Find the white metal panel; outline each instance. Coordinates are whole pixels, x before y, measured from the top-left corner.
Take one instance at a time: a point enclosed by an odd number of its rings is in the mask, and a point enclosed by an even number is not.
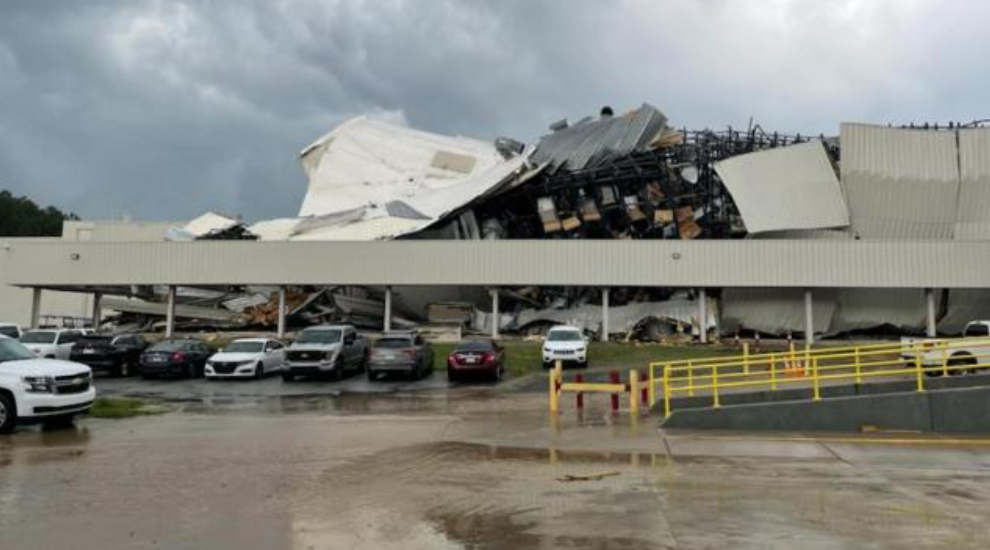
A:
[[[85,243],[9,243],[0,238],[0,255],[6,255],[0,283],[41,286],[175,284],[196,286],[234,284],[503,285],[708,287],[919,288],[990,288],[990,271],[985,258],[990,257],[990,242],[779,241],[775,240],[717,241],[471,241],[295,242]]]
[[[715,168],[737,205],[749,232],[755,234],[775,231],[837,228],[849,226],[849,215],[838,179],[822,143],[817,141],[734,157],[716,164]]]
[[[955,233],[956,240],[990,240],[990,129],[985,128],[965,129],[959,132],[959,144],[961,175],[961,186]]]
[[[842,184],[850,211],[852,227],[855,233],[865,239],[952,240],[955,225],[960,179],[955,132],[911,130],[856,124],[842,124]]]
[[[724,332],[730,334],[740,329],[756,330],[764,334],[783,335],[796,332],[803,332],[805,325],[805,313],[804,290],[793,288],[729,288],[723,291],[723,311],[722,324]],[[813,292],[813,319],[816,334],[829,334],[837,305],[835,290],[821,289]]]
[[[504,161],[493,144],[468,138],[444,136],[415,130],[383,121],[361,117],[347,122],[308,147],[302,154],[302,163],[311,181],[298,216],[319,216],[363,207],[372,204],[382,205],[395,200],[406,200],[426,191],[446,188],[481,174]],[[462,159],[457,162],[438,162],[438,153],[441,159]]]

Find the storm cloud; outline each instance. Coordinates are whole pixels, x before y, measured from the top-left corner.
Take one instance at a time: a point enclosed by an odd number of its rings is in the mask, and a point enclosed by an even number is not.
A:
[[[0,4],[0,186],[91,218],[127,215],[148,219],[188,219],[210,209],[255,219],[295,215],[307,184],[296,159],[300,149],[349,117],[370,113],[434,131],[488,138],[505,135],[532,142],[556,119],[584,117],[606,103],[625,110],[646,101],[663,109],[677,126],[698,127],[746,126],[751,117],[769,129],[807,133],[835,133],[843,120],[891,123],[977,119],[987,116],[984,23],[990,14],[987,2],[918,0],[541,0],[86,0],[3,0]]]

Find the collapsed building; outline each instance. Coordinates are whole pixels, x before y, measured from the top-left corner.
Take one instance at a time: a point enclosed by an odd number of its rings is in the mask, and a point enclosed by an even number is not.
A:
[[[169,231],[168,240],[253,239],[265,241],[357,241],[399,239],[677,239],[681,240],[734,239],[980,240],[990,238],[990,130],[977,125],[913,128],[842,124],[840,137],[784,135],[753,126],[745,130],[697,131],[673,128],[660,110],[645,104],[620,116],[605,108],[599,116],[551,124],[549,133],[530,146],[506,137],[491,142],[429,133],[366,117],[349,120],[302,151],[301,162],[310,184],[297,217],[249,223],[211,213]],[[708,318],[699,320],[695,294],[658,288],[611,289],[613,331],[623,336],[658,340],[683,331],[757,332],[776,336],[803,331],[805,294],[798,289],[727,289],[709,294]],[[499,288],[506,308],[496,318],[485,310],[484,289],[438,287],[405,289],[397,296],[398,325],[439,324],[487,332],[495,322],[502,330],[536,334],[555,323],[577,324],[590,332],[602,331],[597,308],[600,290],[575,288]],[[923,331],[925,292],[836,290],[815,295],[815,325],[826,335],[872,330]],[[344,319],[370,328],[380,326],[386,300],[379,288],[298,288],[289,304],[291,317],[301,324]],[[250,327],[272,324],[274,288],[214,289],[212,295],[181,296],[187,311],[179,315],[198,325]],[[990,316],[990,297],[979,291],[952,290],[939,294],[940,331],[956,334],[971,317]],[[148,288],[138,300],[119,300],[111,305],[130,322],[149,323],[160,291]]]

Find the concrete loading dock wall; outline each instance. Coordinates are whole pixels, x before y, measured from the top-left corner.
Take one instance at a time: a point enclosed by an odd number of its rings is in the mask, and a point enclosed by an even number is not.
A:
[[[990,387],[973,387],[938,389],[920,393],[908,390],[911,383],[886,385],[874,384],[856,387],[829,388],[825,400],[818,402],[805,400],[783,401],[778,399],[800,399],[799,392],[783,392],[774,396],[774,401],[726,406],[718,409],[705,408],[677,410],[661,424],[663,428],[681,429],[767,431],[858,432],[868,426],[884,430],[941,433],[990,433]],[[967,379],[962,382],[947,381],[948,384],[979,383],[974,379]],[[885,390],[900,390],[895,393],[880,393]],[[989,383],[990,379],[983,377],[982,383]],[[750,395],[749,399],[760,399]]]

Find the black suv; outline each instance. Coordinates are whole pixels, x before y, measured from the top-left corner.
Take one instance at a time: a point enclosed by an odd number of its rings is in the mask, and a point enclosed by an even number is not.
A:
[[[95,371],[105,371],[112,375],[125,377],[135,374],[140,364],[140,357],[149,344],[139,335],[125,334],[116,336],[85,336],[73,345],[70,355],[70,361],[84,364],[90,367]]]

